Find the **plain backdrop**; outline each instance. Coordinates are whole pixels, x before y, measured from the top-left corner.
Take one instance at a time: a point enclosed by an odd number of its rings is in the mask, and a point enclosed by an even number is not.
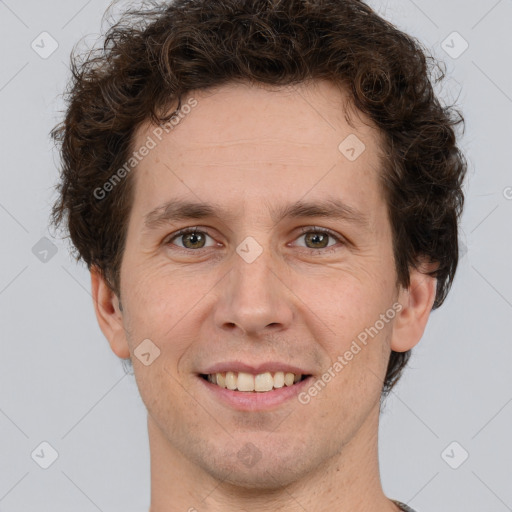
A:
[[[69,53],[81,37],[94,42],[101,31],[101,18],[109,2],[102,0],[5,1],[0,1],[0,101],[1,115],[0,258],[0,511],[5,512],[115,512],[144,512],[149,506],[149,457],[145,410],[132,375],[127,375],[98,327],[91,302],[89,271],[70,257],[67,241],[53,239],[48,229],[48,217],[58,173],[58,157],[48,133],[61,118],[63,92],[69,76]],[[426,331],[399,386],[386,401],[381,420],[380,445],[382,479],[386,493],[422,512],[504,512],[512,510],[512,371],[512,270],[512,187],[511,156],[512,114],[512,0],[375,0],[371,3],[382,15],[416,37],[446,64],[449,78],[439,92],[448,102],[457,99],[466,119],[466,132],[461,142],[470,166],[466,185],[467,201],[461,228],[462,244],[460,267],[446,303],[432,314]]]

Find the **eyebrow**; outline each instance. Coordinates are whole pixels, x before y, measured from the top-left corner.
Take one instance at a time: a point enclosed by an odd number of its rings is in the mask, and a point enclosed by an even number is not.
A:
[[[290,204],[279,206],[272,206],[266,202],[273,222],[277,224],[286,218],[302,218],[323,217],[346,221],[363,228],[369,226],[369,218],[362,212],[336,198],[329,198],[319,201],[312,202],[298,201]],[[221,219],[230,219],[237,216],[220,205],[215,203],[194,202],[189,200],[175,199],[167,202],[149,212],[144,218],[144,231],[151,231],[173,222],[194,219],[216,218]]]

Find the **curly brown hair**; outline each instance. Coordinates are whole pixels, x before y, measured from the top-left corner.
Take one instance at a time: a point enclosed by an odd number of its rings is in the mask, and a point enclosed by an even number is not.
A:
[[[52,137],[60,146],[62,161],[57,200],[52,208],[51,223],[56,227],[64,224],[75,248],[75,257],[100,270],[112,290],[120,297],[120,268],[133,193],[132,175],[126,176],[103,198],[92,192],[102,187],[129,158],[135,131],[145,122],[166,123],[181,109],[182,97],[190,92],[240,80],[278,86],[298,84],[311,79],[329,79],[349,92],[353,105],[368,116],[384,135],[386,162],[381,176],[391,224],[398,284],[407,288],[410,283],[409,268],[417,268],[421,257],[437,264],[430,274],[438,279],[434,309],[442,304],[452,284],[458,261],[458,225],[464,201],[462,188],[467,164],[456,144],[455,126],[464,123],[462,115],[452,106],[441,104],[432,85],[444,78],[444,69],[418,42],[375,13],[369,6],[358,0],[177,0],[143,9],[127,11],[105,34],[104,44],[80,57],[75,49],[71,56],[72,77],[66,92],[67,107],[64,120],[52,130]],[[382,392],[386,395],[396,383],[411,354],[392,351]],[[177,100],[178,108],[168,113]]]

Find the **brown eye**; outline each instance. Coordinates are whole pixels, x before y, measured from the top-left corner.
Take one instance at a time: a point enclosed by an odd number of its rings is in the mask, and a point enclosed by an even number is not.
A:
[[[336,245],[340,243],[344,245],[344,239],[339,235],[331,231],[324,228],[306,227],[301,229],[302,235],[298,237],[298,240],[303,239],[305,244],[300,247],[304,247],[312,252],[320,252],[321,249],[326,249],[323,253],[337,250]],[[334,243],[329,243],[331,239]]]
[[[188,248],[194,249],[203,247],[205,243],[205,238],[203,234],[199,232],[193,232],[185,235],[181,235],[182,240],[185,247]]]
[[[207,247],[206,243],[207,237],[211,238],[208,234],[195,228],[188,228],[181,230],[169,239],[166,243],[166,245],[176,245],[179,247],[192,250],[197,249],[201,249]],[[175,242],[176,240],[180,240],[181,244]]]
[[[324,248],[328,245],[329,235],[325,233],[317,232],[308,232],[305,236],[306,245],[312,244],[313,248]]]

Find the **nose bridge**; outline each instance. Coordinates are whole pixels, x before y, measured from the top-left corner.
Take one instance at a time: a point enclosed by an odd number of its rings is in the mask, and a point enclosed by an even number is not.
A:
[[[278,277],[279,273],[278,263],[271,253],[270,244],[266,242],[260,244],[254,237],[248,237],[241,242],[232,256],[231,269],[225,282],[217,311],[216,324],[224,328],[238,328],[246,333],[287,327],[291,321],[292,313],[286,291],[286,287]]]
[[[254,245],[258,242],[252,241],[244,241],[237,249],[237,254],[233,259],[233,270],[231,279],[235,292],[241,299],[261,296],[269,299],[274,295],[271,293],[274,286],[269,282],[277,279],[272,271],[275,266],[269,246],[260,249]]]

